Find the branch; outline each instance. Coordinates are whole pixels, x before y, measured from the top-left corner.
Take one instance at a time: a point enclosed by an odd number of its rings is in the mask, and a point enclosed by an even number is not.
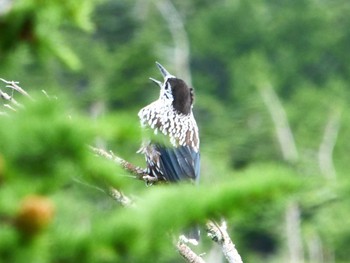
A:
[[[34,99],[24,90],[19,86],[17,85],[19,82],[12,81],[8,81],[4,79],[0,78],[0,82],[1,81],[7,84],[6,87],[16,91],[29,98],[32,100]]]
[[[333,160],[333,150],[335,146],[337,139],[338,134],[340,127],[340,122],[341,112],[338,110],[331,114],[326,125],[324,132],[322,141],[319,147],[318,156],[318,160],[320,169],[322,174],[327,178],[331,178],[336,179],[336,171],[334,167]]]
[[[276,93],[269,83],[266,85],[258,89],[263,100],[270,114],[275,127],[276,131],[277,138],[282,152],[283,157],[286,161],[293,162],[297,161],[298,157],[298,153],[293,134],[289,125],[285,111]]]
[[[125,170],[134,174],[136,179],[145,180],[144,178],[149,176],[148,174],[144,173],[143,169],[139,168],[124,160],[116,156],[112,153],[109,153],[102,149],[100,149],[90,146],[90,149],[96,154],[100,156],[113,161],[122,166]],[[179,253],[187,262],[192,263],[205,263],[205,261],[199,256],[188,246],[184,242],[180,239],[176,245],[176,247]],[[132,206],[133,202],[130,198],[126,196],[120,191],[116,189],[111,187],[109,190],[109,195],[120,204],[125,207]]]
[[[123,206],[125,207],[129,207],[129,206],[133,205],[133,201],[128,197],[125,195],[120,191],[116,189],[111,187],[109,190],[109,195],[115,200]]]
[[[108,152],[102,149],[91,146],[90,145],[90,149],[96,154],[100,156],[113,161],[119,165],[125,170],[133,175],[135,179],[143,180],[144,181],[148,184],[152,184],[161,180],[149,174],[143,169],[137,166],[136,166],[129,162],[115,155],[111,152]]]
[[[177,74],[182,76],[191,87],[192,85],[191,74],[189,65],[190,47],[189,42],[182,18],[180,14],[173,4],[170,0],[155,0],[154,2],[167,24],[174,43],[174,55],[171,56],[174,60],[171,62],[175,64]]]
[[[4,87],[12,89],[11,90],[11,93],[13,94],[10,95],[6,92],[0,89],[0,98],[4,100],[6,103],[3,104],[4,107],[9,109],[12,111],[17,111],[17,108],[23,108],[23,105],[19,103],[14,99],[13,92],[16,91],[29,98],[32,100],[33,100],[30,95],[19,86],[18,85],[17,86],[18,82],[12,81],[8,81],[4,79],[0,78],[0,81],[5,82],[3,83],[8,84]],[[7,113],[5,112],[0,112],[0,115],[7,115]]]
[[[229,263],[243,263],[243,262],[228,233],[226,223],[224,220],[220,226],[212,222],[207,223],[207,228],[208,236],[215,242],[219,244],[222,250],[224,255]],[[143,180],[147,183],[152,183],[158,181],[155,177],[148,175],[143,169],[132,164],[117,156],[110,152],[105,151],[105,150],[90,146],[90,149],[96,154],[109,160],[113,161],[119,165],[125,170],[131,173],[135,176],[135,179]],[[176,245],[178,251],[184,259],[191,263],[205,263],[205,261],[188,247],[180,237],[180,241]],[[116,201],[120,203],[124,206],[128,206],[133,203],[129,198],[124,195],[118,190],[111,188],[110,190],[110,194]]]
[[[323,251],[324,251],[322,240],[319,235],[316,231],[313,231],[307,241],[308,249],[309,253],[309,261],[307,262],[320,262],[318,263],[326,262],[330,262],[327,260],[325,260]]]
[[[178,251],[180,254],[187,262],[192,263],[205,263],[205,261],[199,256],[188,246],[184,243],[180,241],[179,241],[176,246]]]
[[[220,227],[217,223],[215,223],[211,221],[207,223],[207,232],[209,237],[215,242],[220,245],[224,255],[228,261],[230,263],[243,263],[242,259],[234,245],[227,231],[227,226],[225,221],[222,222]]]
[[[304,259],[303,254],[304,254],[301,237],[300,218],[300,210],[298,204],[295,202],[290,202],[287,207],[286,210],[286,230],[287,242],[289,251],[290,261],[292,263],[300,263],[304,262]]]

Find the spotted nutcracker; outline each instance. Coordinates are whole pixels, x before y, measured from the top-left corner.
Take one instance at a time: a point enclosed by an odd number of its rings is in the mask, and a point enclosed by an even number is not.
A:
[[[192,88],[188,87],[184,81],[172,75],[160,64],[156,63],[164,78],[163,82],[150,78],[154,82],[160,87],[160,95],[158,99],[140,110],[138,114],[142,126],[149,129],[160,139],[150,140],[144,143],[139,152],[144,153],[147,163],[147,173],[152,179],[174,182],[185,180],[191,180],[195,182],[199,181],[200,167],[199,137],[197,124],[192,111],[194,98],[194,93]]]

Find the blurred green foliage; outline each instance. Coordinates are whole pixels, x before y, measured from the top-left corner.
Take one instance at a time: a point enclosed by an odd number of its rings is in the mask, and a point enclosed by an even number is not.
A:
[[[22,44],[26,43],[31,50],[39,57],[44,57],[53,54],[72,69],[77,69],[81,66],[78,59],[68,46],[64,44],[64,38],[62,38],[61,27],[65,25],[72,25],[86,31],[90,31],[94,28],[89,17],[96,1],[86,1],[82,2],[72,1],[51,1],[29,0],[24,0],[20,1],[11,1],[11,10],[0,17],[0,27],[2,38],[0,45],[0,56],[6,58],[13,51],[19,48]]]
[[[161,78],[153,62],[158,60],[172,72],[174,40],[158,8],[161,1],[108,0],[100,1],[53,1],[23,0],[11,2],[9,10],[0,13],[0,77],[17,81],[37,99],[33,102],[24,101],[25,108],[0,118],[0,261],[9,262],[173,262],[178,260],[172,243],[173,237],[185,227],[208,218],[225,216],[233,226],[233,238],[245,262],[283,262],[288,256],[285,226],[285,212],[288,202],[299,203],[301,239],[305,261],[314,263],[310,250],[312,240],[319,240],[318,254],[325,261],[348,262],[347,243],[350,238],[350,227],[346,220],[349,215],[348,159],[350,122],[348,110],[350,68],[348,47],[350,42],[349,19],[350,4],[346,0],[324,1],[299,0],[295,1],[172,1],[184,23],[191,50],[189,62],[197,97],[194,110],[201,134],[201,185],[195,189],[187,185],[147,187],[129,178],[118,167],[89,153],[88,145],[101,144],[140,166],[144,166],[142,156],[135,154],[142,140],[137,120],[137,110],[158,97],[158,89],[146,79],[150,77]],[[259,91],[265,85],[271,85],[285,111],[296,144],[298,158],[293,164],[284,159],[277,138],[275,125]],[[27,198],[34,197],[29,215],[51,214],[45,210],[51,204],[55,209],[48,224],[33,237],[24,239],[17,222]],[[324,174],[319,159],[321,146],[328,128],[340,129],[335,135],[336,143],[331,151],[336,176]],[[125,209],[118,206],[104,193],[110,184],[137,198],[138,207]],[[36,93],[42,89],[58,96],[58,101]],[[211,244],[204,240],[201,249],[208,251]]]
[[[61,262],[75,262],[80,259],[86,262],[151,262],[174,257],[172,239],[172,233],[179,233],[183,228],[199,222],[205,224],[206,218],[219,219],[223,216],[232,216],[238,222],[259,211],[270,204],[283,204],[284,198],[302,186],[299,180],[287,171],[282,178],[277,171],[257,178],[253,173],[236,180],[221,180],[214,185],[206,184],[196,188],[191,185],[162,185],[146,188],[143,183],[124,177],[124,172],[110,162],[95,156],[88,151],[88,145],[92,143],[96,130],[78,113],[67,112],[68,105],[60,100],[48,100],[44,95],[40,99],[25,103],[25,109],[1,118],[2,124],[0,130],[1,163],[0,214],[2,239],[0,245],[0,259],[9,262]],[[134,195],[137,191],[137,206],[128,208],[122,208],[106,195],[109,186],[120,188]],[[115,119],[115,124],[125,128],[127,121]],[[109,129],[117,131],[120,127],[116,126]],[[100,127],[106,127],[102,120]]]

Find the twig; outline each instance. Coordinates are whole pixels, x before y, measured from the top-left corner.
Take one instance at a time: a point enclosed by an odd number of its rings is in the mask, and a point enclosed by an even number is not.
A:
[[[52,96],[48,94],[45,90],[41,90],[44,95],[50,100],[53,99],[57,100],[59,98],[56,96]]]
[[[340,120],[341,114],[340,110],[336,110],[335,112],[331,113],[325,128],[322,141],[319,147],[318,155],[318,159],[319,165],[321,172],[326,178],[330,178],[335,179],[336,177],[336,171],[333,162],[333,150],[335,146],[337,140],[338,134],[340,127]]]
[[[307,262],[314,262],[321,263],[325,262],[324,255],[323,251],[324,251],[323,247],[322,240],[319,235],[315,230],[314,232],[312,232],[310,237],[308,237],[307,242],[309,254],[309,261]]]
[[[4,104],[3,106],[10,109],[10,110],[15,111],[17,110],[9,104]]]
[[[276,93],[269,83],[268,83],[263,86],[260,86],[258,89],[263,100],[270,114],[275,127],[276,131],[277,138],[282,152],[283,157],[286,161],[293,162],[297,161],[298,157],[298,153],[296,145],[292,131],[289,125],[285,111]]]
[[[304,262],[304,254],[301,237],[300,220],[300,210],[298,204],[295,202],[290,202],[287,207],[286,210],[286,231],[287,241],[289,252],[290,262],[293,263],[300,263]]]
[[[93,189],[104,193],[112,197],[112,198],[123,206],[125,207],[130,206],[134,203],[133,202],[130,198],[125,195],[120,191],[112,187],[109,187],[107,191],[105,188],[101,188],[94,185],[88,183],[77,178],[73,178],[74,181],[80,184]]]
[[[125,195],[120,191],[116,189],[111,187],[109,190],[109,193],[112,198],[122,205],[122,206],[127,207],[131,206],[133,203],[133,202],[130,198]]]
[[[90,149],[96,154],[100,156],[113,161],[119,165],[125,170],[135,176],[134,178],[137,179],[145,181],[148,184],[152,184],[158,181],[160,181],[158,178],[153,176],[149,174],[143,169],[137,166],[136,166],[129,162],[115,155],[111,152],[108,152],[102,149],[91,146],[90,145]]]
[[[13,104],[18,107],[22,107],[24,106],[19,103],[12,97],[5,92],[3,92],[0,88],[0,97],[5,100],[8,101],[9,101]]]
[[[5,92],[0,89],[0,98],[8,102],[10,102],[3,105],[3,106],[8,108],[13,111],[16,111],[16,107],[21,108],[23,108],[23,106],[14,99],[14,97]],[[27,94],[26,96],[27,96],[31,97],[22,89],[16,84],[18,82],[11,81],[7,81],[1,78],[0,77],[0,81],[10,85],[6,85],[6,87],[11,88],[13,94],[13,90],[16,90],[22,93],[23,94]]]
[[[7,87],[18,92],[27,97],[31,99],[32,100],[34,99],[24,90],[19,86],[17,85],[19,82],[12,81],[8,81],[4,79],[0,78],[0,82],[1,81],[7,84],[9,84],[5,86]]]
[[[221,226],[211,221],[207,223],[207,232],[209,237],[215,242],[220,245],[224,255],[229,263],[243,263],[242,259],[231,239],[227,231],[227,226],[225,221],[222,221]]]
[[[184,243],[180,241],[179,241],[176,246],[178,251],[180,254],[187,262],[192,263],[205,263],[205,261],[199,256],[188,246]]]
[[[6,93],[1,90],[0,91],[0,97],[5,100],[10,101],[12,100],[12,97]]]

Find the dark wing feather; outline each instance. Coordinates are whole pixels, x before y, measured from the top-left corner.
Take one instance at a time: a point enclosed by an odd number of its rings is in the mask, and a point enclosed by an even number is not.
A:
[[[160,145],[156,145],[156,149],[159,153],[159,167],[162,172],[166,180],[174,182],[183,180],[187,180],[191,179],[198,182],[200,170],[200,154],[191,147],[187,146],[169,147],[165,147]]]

